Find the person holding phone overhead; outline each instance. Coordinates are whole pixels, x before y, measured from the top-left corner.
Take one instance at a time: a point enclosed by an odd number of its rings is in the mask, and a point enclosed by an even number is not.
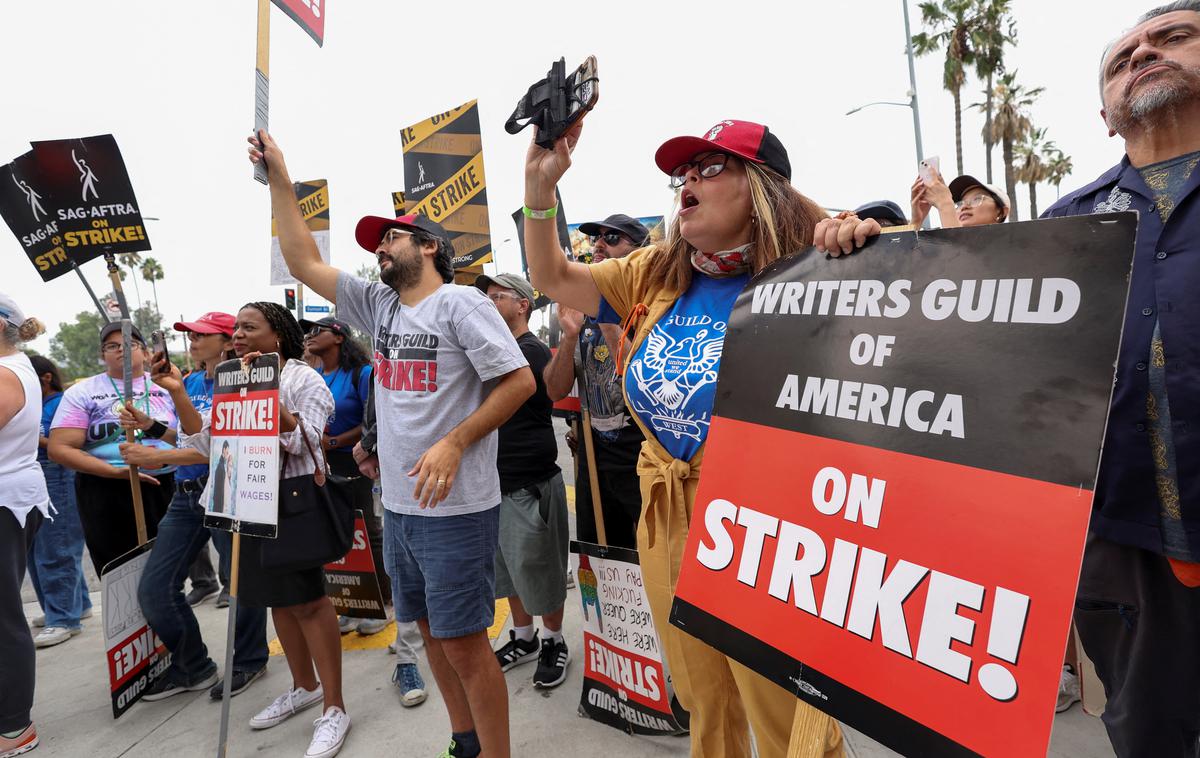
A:
[[[671,222],[666,241],[590,266],[566,260],[559,249],[553,217],[557,214],[556,186],[569,167],[583,127],[578,124],[547,150],[533,143],[527,153],[525,173],[525,242],[534,285],[558,302],[604,320],[615,314],[632,334],[632,351],[619,357],[627,405],[646,438],[638,460],[643,506],[637,539],[645,589],[680,702],[691,714],[692,755],[708,757],[749,757],[751,728],[760,757],[781,758],[788,754],[794,721],[805,756],[842,755],[842,736],[836,722],[748,668],[670,624],[669,615],[700,474],[725,334],[722,327],[750,276],[786,254],[806,248],[824,211],[791,185],[791,164],[783,144],[765,125],[723,119],[701,137],[683,136],[667,140],[656,152],[655,161],[679,193],[679,213]],[[674,361],[668,375],[666,356],[671,352],[689,357],[683,366]],[[693,436],[674,433],[683,424],[697,431]]]

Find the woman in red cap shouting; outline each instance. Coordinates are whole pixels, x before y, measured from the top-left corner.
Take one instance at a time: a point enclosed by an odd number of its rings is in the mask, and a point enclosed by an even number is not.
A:
[[[678,192],[679,209],[664,242],[591,266],[567,261],[558,247],[554,217],[557,213],[555,187],[569,166],[582,127],[576,125],[549,150],[531,144],[527,157],[525,192],[525,239],[534,285],[557,301],[604,320],[623,320],[632,337],[630,354],[622,357],[626,401],[646,438],[638,464],[643,502],[638,542],[644,584],[680,702],[691,714],[692,755],[707,758],[750,756],[750,728],[754,733],[759,755],[770,758],[790,756],[842,755],[841,734],[835,721],[789,695],[762,676],[671,625],[668,619],[699,479],[727,323],[734,301],[752,275],[786,254],[808,247],[824,211],[790,185],[791,168],[784,145],[763,125],[725,119],[701,137],[676,137],[661,145],[654,158]]]

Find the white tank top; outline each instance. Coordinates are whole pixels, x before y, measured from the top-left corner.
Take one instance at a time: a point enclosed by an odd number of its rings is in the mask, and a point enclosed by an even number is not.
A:
[[[23,528],[28,513],[35,508],[48,516],[49,500],[45,480],[37,459],[42,404],[40,382],[27,356],[21,352],[6,356],[0,356],[0,367],[10,369],[21,382],[25,397],[24,405],[0,431],[0,506],[12,511]]]

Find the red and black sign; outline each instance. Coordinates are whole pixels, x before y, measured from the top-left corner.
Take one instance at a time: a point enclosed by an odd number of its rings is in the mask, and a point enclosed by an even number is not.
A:
[[[274,4],[282,10],[306,32],[319,46],[323,46],[326,0],[273,0]]]
[[[150,541],[109,562],[103,569],[101,577],[102,609],[107,668],[109,679],[113,718],[118,718],[130,709],[145,693],[152,683],[170,667],[172,656],[143,616],[138,597],[138,588],[154,543]]]
[[[145,251],[151,248],[119,147],[111,134],[90,137],[32,143],[34,149],[0,168],[0,212],[43,279],[49,281],[102,254]]]
[[[906,755],[1040,755],[1046,753],[1112,387],[1136,229],[1135,214],[1110,214],[1050,221],[880,236],[856,255],[831,260],[810,250],[770,267],[751,282],[735,304],[724,349],[715,410],[671,622],[754,669],[804,700]]]
[[[353,543],[350,550],[341,560],[327,564],[324,568],[326,592],[338,614],[358,618],[383,619],[387,617],[378,577],[369,544],[369,539],[363,513],[360,509],[356,513]]]

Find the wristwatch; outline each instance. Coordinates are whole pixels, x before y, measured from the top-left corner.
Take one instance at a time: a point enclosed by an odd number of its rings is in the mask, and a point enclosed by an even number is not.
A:
[[[336,437],[330,437],[328,445],[330,449],[336,449],[338,446]]]

